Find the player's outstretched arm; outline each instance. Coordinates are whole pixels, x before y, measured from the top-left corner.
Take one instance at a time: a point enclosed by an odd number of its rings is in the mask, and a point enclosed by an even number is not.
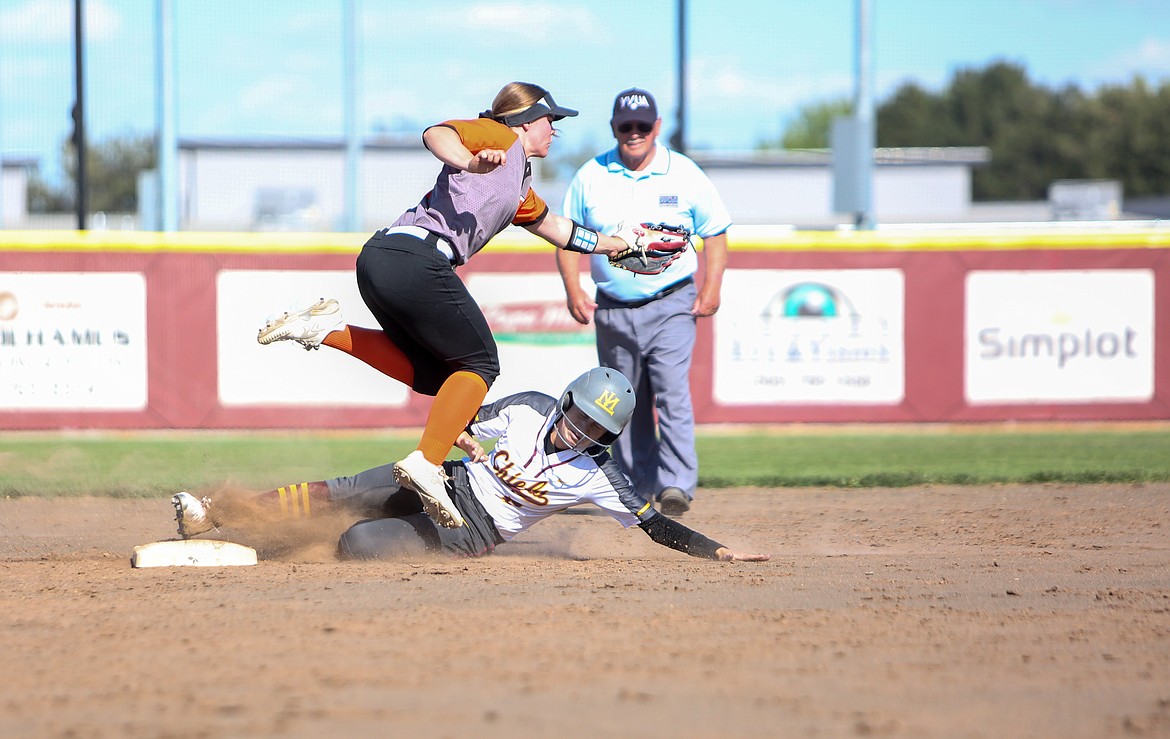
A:
[[[719,547],[715,553],[715,559],[726,562],[733,561],[766,561],[770,559],[770,554],[763,554],[745,553],[732,550],[725,547]]]
[[[661,545],[683,552],[692,556],[720,561],[767,561],[771,555],[745,553],[734,551],[666,516],[657,513],[648,519],[638,524],[652,540]]]
[[[615,236],[604,235],[557,214],[550,213],[538,223],[523,228],[559,248],[579,253],[594,253],[611,256],[628,251],[630,246],[627,242]]]

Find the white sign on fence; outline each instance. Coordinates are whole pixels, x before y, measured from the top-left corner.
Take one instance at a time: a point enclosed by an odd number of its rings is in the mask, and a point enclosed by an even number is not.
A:
[[[965,394],[971,404],[1147,401],[1154,396],[1154,278],[1151,270],[1060,271],[975,271],[967,275],[965,325]]]
[[[100,272],[86,273],[58,272],[0,273],[0,408],[35,410],[142,410],[147,403],[146,291],[145,280],[141,273]]]
[[[384,375],[348,354],[324,346],[311,352],[290,340],[261,347],[255,337],[268,318],[285,311],[305,308],[322,297],[339,299],[347,324],[376,329],[380,328],[360,297],[352,270],[322,271],[224,270],[217,275],[218,388],[220,401],[225,407],[252,406],[405,406],[410,390],[403,384]]]
[[[899,269],[864,270],[728,270],[724,277],[721,308],[715,317],[714,398],[724,404],[759,405],[809,403],[888,404],[900,402],[904,395],[904,276]]]
[[[502,372],[489,391],[487,400],[493,400],[515,393],[534,390],[558,397],[570,381],[598,364],[593,327],[578,324],[569,313],[561,280],[556,273],[474,273],[467,278],[467,287],[483,311],[497,343]],[[591,296],[594,291],[591,281],[582,281]]]

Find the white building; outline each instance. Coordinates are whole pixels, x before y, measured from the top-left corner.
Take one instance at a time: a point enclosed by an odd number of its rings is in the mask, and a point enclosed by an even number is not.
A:
[[[250,142],[181,140],[178,166],[181,230],[341,230],[344,224],[345,150],[341,142]],[[693,157],[713,180],[737,224],[790,224],[800,228],[825,228],[852,221],[852,214],[833,214],[831,153],[825,152],[755,152],[740,154],[695,153]],[[933,222],[962,220],[971,209],[971,169],[990,160],[987,148],[878,150],[874,172],[874,209],[878,222]],[[432,187],[439,165],[418,139],[366,143],[360,165],[361,221],[366,232],[383,227],[413,205]],[[554,209],[558,207],[568,182],[541,179],[541,160],[533,160],[536,189]]]
[[[833,212],[833,184],[832,153],[827,151],[787,151],[728,154],[696,152],[692,157],[711,178],[728,208],[734,221],[739,224],[789,224],[802,228],[826,228],[853,221],[853,214]],[[876,149],[873,173],[873,210],[876,221],[891,223],[924,222],[949,222],[967,220],[972,207],[972,169],[990,161],[990,151],[984,147],[926,148]]]
[[[35,160],[24,158],[1,158],[0,163],[0,229],[18,229],[26,227],[28,219],[28,206],[27,199],[29,175],[30,169],[35,166]]]
[[[180,230],[250,231],[255,230],[330,231],[345,230],[345,148],[341,142],[256,142],[184,140],[179,143],[178,171],[179,221]],[[359,193],[363,231],[372,231],[388,225],[404,211],[416,204],[433,185],[440,165],[418,139],[377,141],[367,143],[361,156]]]
[[[246,141],[193,139],[179,141],[178,172],[179,229],[185,231],[345,231],[346,149],[341,141]],[[1049,222],[1060,217],[1056,201],[973,203],[972,176],[974,168],[991,161],[986,147],[940,148],[876,149],[873,173],[873,217],[879,225],[926,223]],[[789,225],[798,229],[826,229],[853,223],[854,214],[833,212],[833,172],[831,151],[691,152],[691,156],[713,180],[737,225]],[[432,188],[439,165],[417,137],[367,141],[360,162],[361,233],[385,227]],[[27,183],[34,160],[4,159],[0,207],[0,229],[74,228],[73,214],[27,214]],[[148,229],[156,222],[153,190],[141,190],[139,214],[91,214],[90,228]],[[554,209],[559,207],[568,181],[541,176],[553,169],[537,158],[533,163],[536,189]],[[1165,203],[1157,198],[1160,209],[1127,208],[1110,216],[1122,219],[1164,217]],[[143,186],[153,187],[153,177],[142,177]]]

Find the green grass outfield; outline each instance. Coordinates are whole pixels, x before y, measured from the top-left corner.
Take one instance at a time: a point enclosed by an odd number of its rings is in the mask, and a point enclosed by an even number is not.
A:
[[[727,427],[699,429],[700,485],[704,487],[898,486],[933,484],[1146,482],[1170,480],[1170,424],[1035,425],[853,427]],[[266,432],[0,433],[0,497],[90,495],[126,497],[166,496],[179,489],[197,490],[229,482],[260,491],[285,484],[353,473],[402,458],[413,447],[419,432]]]

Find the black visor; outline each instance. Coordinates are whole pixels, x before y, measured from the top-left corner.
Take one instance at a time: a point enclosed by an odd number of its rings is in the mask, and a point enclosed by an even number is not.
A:
[[[543,117],[550,116],[555,121],[578,115],[578,111],[557,105],[551,95],[546,91],[541,99],[525,110],[500,118],[501,122],[510,127],[533,122]]]

